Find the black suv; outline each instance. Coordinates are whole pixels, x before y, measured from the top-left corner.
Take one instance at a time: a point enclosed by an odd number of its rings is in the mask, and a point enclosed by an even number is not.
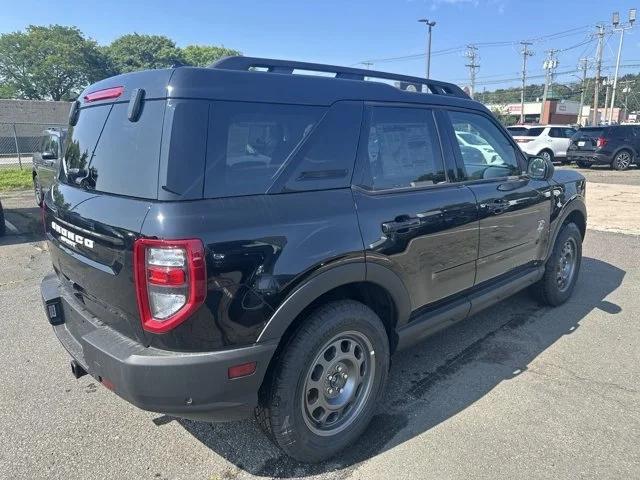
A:
[[[54,271],[41,282],[45,310],[59,340],[72,357],[72,371],[77,378],[88,372],[106,387],[140,408],[203,421],[234,419],[256,413],[261,426],[286,453],[303,461],[321,461],[353,442],[365,429],[383,392],[392,353],[531,285],[545,304],[559,305],[570,296],[579,271],[586,224],[585,179],[575,171],[554,171],[551,163],[535,157],[527,161],[509,134],[482,104],[472,100],[456,85],[375,71],[233,56],[206,68],[184,67],[120,75],[90,86],[72,107],[65,153],[57,181],[45,198],[44,220]],[[490,158],[482,150],[459,142],[457,133],[472,133],[495,150]]]
[[[636,163],[640,150],[640,125],[618,125],[614,126],[597,126],[580,128],[572,138],[567,154],[569,161],[575,161],[580,168],[587,168],[594,164],[609,165],[616,170],[627,170],[631,164]]]

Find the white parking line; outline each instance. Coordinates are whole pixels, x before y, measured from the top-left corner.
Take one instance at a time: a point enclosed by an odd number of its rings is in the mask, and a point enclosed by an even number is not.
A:
[[[13,233],[17,235],[19,232],[18,230],[12,223],[5,219],[5,224],[8,230]]]

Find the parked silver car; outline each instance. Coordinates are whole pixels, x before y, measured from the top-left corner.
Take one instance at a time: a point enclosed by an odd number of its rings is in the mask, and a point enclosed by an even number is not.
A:
[[[33,160],[33,173],[32,171],[34,193],[37,204],[41,207],[44,196],[53,183],[59,164],[59,162],[63,155],[62,151],[64,140],[66,136],[66,129],[52,129],[44,130],[41,141],[39,151],[34,153]]]

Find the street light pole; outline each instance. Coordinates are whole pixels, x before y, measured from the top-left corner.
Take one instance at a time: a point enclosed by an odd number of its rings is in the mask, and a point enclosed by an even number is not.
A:
[[[426,78],[429,79],[430,77],[430,71],[431,49],[432,28],[436,25],[436,21],[430,21],[425,18],[417,20],[420,22],[425,24],[428,28],[428,34],[426,52]]]
[[[609,113],[608,122],[610,124],[612,123],[613,113],[617,87],[618,75],[625,30],[632,28],[633,24],[636,19],[636,8],[629,9],[629,16],[628,23],[620,25],[619,13],[614,11],[612,18],[612,23],[614,27],[614,31],[620,31],[620,38],[615,70],[611,100],[611,104]]]

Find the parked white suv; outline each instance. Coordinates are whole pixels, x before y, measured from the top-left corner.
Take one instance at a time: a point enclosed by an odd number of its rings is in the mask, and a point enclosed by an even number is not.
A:
[[[569,146],[571,137],[577,132],[571,127],[564,125],[553,125],[539,126],[519,125],[515,126],[507,127],[514,139],[518,144],[523,152],[530,155],[536,155],[552,161],[558,161],[562,163],[567,163],[567,150]]]

